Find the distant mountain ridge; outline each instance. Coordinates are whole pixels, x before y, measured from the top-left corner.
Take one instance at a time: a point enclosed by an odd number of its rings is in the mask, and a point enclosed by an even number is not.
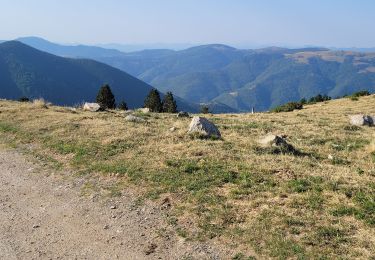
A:
[[[15,40],[23,43],[35,48],[58,56],[76,58],[92,58],[90,59],[105,57],[121,56],[123,54],[121,51],[114,49],[108,49],[95,46],[81,45],[74,45],[70,46],[53,43],[41,38],[37,37],[22,37]]]
[[[163,92],[171,91],[176,95],[193,103],[205,103],[210,104],[215,112],[229,112],[250,111],[252,107],[259,111],[263,111],[284,103],[310,97],[319,94],[325,94],[336,97],[364,89],[375,93],[375,53],[361,53],[350,51],[334,51],[323,48],[312,48],[292,49],[273,47],[251,50],[242,50],[219,44],[213,44],[194,47],[180,51],[166,50],[150,50],[128,53],[116,53],[103,55],[104,51],[100,49],[98,54],[93,55],[86,51],[85,57],[94,59],[125,71],[157,88]]]
[[[96,95],[101,84],[109,83],[118,103],[124,99],[130,108],[138,108],[143,106],[144,99],[152,87],[138,79],[122,71],[96,61],[85,59],[76,59],[64,58],[40,51],[22,43],[15,41],[5,42],[0,44],[0,98],[15,99],[22,97],[37,98],[42,97],[51,102],[58,105],[73,105],[81,103],[84,101],[95,101]],[[181,100],[178,100],[179,109],[196,109],[185,103]]]

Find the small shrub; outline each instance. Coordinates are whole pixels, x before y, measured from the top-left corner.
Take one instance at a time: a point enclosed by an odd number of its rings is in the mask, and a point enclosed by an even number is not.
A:
[[[38,108],[48,108],[47,102],[42,98],[37,99],[33,100],[33,105]]]
[[[209,108],[209,107],[205,105],[204,104],[201,108],[200,112],[203,114],[207,114],[210,113]]]
[[[270,111],[273,112],[277,113],[281,112],[290,112],[295,110],[299,110],[303,109],[303,104],[299,102],[290,102],[283,105],[276,107]]]
[[[118,106],[118,109],[121,110],[125,111],[128,110],[128,107],[125,101],[121,101]]]
[[[370,94],[370,92],[366,90],[361,90],[363,91],[359,91],[352,94],[351,97],[358,97],[356,98],[364,96],[369,96]]]
[[[26,97],[22,97],[17,100],[20,102],[30,102],[30,99]]]
[[[253,256],[246,256],[242,253],[237,253],[236,255],[232,257],[232,260],[255,260],[257,259]]]
[[[330,96],[326,95],[325,95],[317,94],[319,95],[310,98],[308,104],[314,104],[316,103],[328,101],[332,99]]]
[[[349,125],[347,126],[346,127],[345,125],[344,130],[349,131],[354,131],[352,132],[356,131],[360,131],[362,129],[360,127],[353,125]]]

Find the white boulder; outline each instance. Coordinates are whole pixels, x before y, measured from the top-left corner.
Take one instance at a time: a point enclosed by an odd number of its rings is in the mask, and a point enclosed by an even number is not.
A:
[[[205,118],[196,116],[195,118],[194,116],[190,124],[188,133],[192,134],[195,133],[205,137],[212,137],[221,138],[221,134],[217,127],[211,122]]]
[[[96,112],[101,110],[101,106],[97,103],[88,103],[86,102],[83,107],[83,110],[87,111]]]
[[[359,115],[353,115],[349,116],[350,122],[351,125],[360,126],[365,126],[365,125],[369,126],[373,126],[374,124],[374,117],[369,115],[357,114]]]

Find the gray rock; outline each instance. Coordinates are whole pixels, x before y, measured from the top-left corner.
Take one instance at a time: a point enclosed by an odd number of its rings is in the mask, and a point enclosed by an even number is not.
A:
[[[365,126],[365,125],[369,126],[373,126],[374,124],[374,117],[369,115],[357,114],[359,115],[355,115],[349,116],[350,122],[351,125],[360,126]]]
[[[97,103],[88,103],[86,102],[83,107],[83,110],[87,111],[96,112],[101,110],[101,106]]]
[[[190,117],[189,113],[182,111],[180,111],[177,115],[178,118],[186,118]]]
[[[267,135],[261,139],[259,141],[260,144],[265,147],[275,147],[281,150],[279,151],[281,152],[292,153],[296,152],[296,151],[293,146],[288,143],[287,142],[284,136],[280,136],[272,134],[269,134]]]
[[[221,138],[221,134],[217,127],[211,122],[205,118],[196,116],[195,118],[194,116],[190,124],[188,133],[192,134],[193,133],[197,133],[205,137],[212,137]]]
[[[271,134],[266,135],[266,136],[259,140],[259,143],[263,145],[264,146],[280,146],[287,143],[283,137],[277,135]]]
[[[125,120],[131,122],[138,122],[136,123],[143,122],[147,121],[143,119],[143,118],[132,115],[129,115],[125,117]]]

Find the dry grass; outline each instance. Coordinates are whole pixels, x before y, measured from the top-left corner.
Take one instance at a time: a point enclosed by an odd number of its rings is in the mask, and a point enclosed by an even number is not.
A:
[[[39,108],[48,108],[48,103],[42,98],[38,98],[40,99],[34,99],[32,103],[34,107]]]
[[[108,113],[104,112],[94,113],[78,110],[73,113],[70,109],[52,106],[48,110],[24,103],[0,101],[0,136],[3,141],[19,146],[32,143],[35,152],[57,167],[68,167],[89,179],[100,176],[116,180],[122,185],[131,185],[138,190],[141,199],[161,199],[168,197],[173,205],[168,219],[182,237],[201,240],[211,239],[235,248],[244,255],[250,254],[247,249],[252,248],[259,256],[283,259],[290,258],[357,258],[368,259],[375,255],[375,175],[374,128],[348,126],[348,115],[358,113],[375,114],[375,96],[367,96],[354,102],[349,99],[343,99],[307,106],[302,110],[286,113],[207,115],[209,119],[217,124],[224,140],[207,140],[193,139],[186,134],[190,119],[178,119],[173,115],[152,113],[139,115],[146,119],[147,123],[136,123],[126,122],[121,112]],[[287,135],[290,143],[302,153],[297,155],[285,154],[275,154],[271,151],[259,149],[257,140],[268,132]],[[172,127],[177,127],[175,132],[168,131]],[[122,192],[117,186],[114,193]]]

